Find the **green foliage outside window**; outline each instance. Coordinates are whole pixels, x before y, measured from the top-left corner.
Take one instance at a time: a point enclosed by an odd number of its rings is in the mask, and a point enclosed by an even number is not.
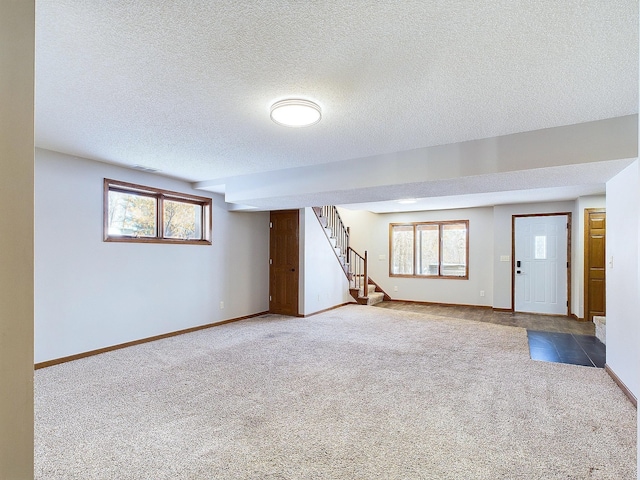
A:
[[[433,222],[402,224],[390,224],[390,276],[416,276],[450,278],[468,278],[468,221]]]
[[[105,241],[117,241],[175,243],[197,243],[210,244],[210,229],[211,199],[207,198],[167,191],[105,179],[104,193],[105,197]]]
[[[156,237],[156,214],[157,202],[155,198],[151,197],[125,193],[116,191],[110,191],[108,196],[109,204],[108,210],[109,220],[109,235],[126,235],[136,237]]]

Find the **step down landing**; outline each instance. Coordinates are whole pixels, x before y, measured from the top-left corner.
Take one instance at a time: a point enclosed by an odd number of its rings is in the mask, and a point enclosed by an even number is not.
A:
[[[367,295],[365,298],[363,289],[351,289],[353,293],[357,292],[358,296],[357,303],[363,305],[374,305],[380,303],[384,300],[384,293],[380,292],[376,292],[376,285],[368,285],[368,290]]]

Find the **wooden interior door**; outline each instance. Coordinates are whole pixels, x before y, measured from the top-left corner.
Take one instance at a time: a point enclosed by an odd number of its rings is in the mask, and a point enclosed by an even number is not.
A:
[[[286,211],[272,211],[270,218],[270,301],[270,313],[294,316],[298,314],[299,248],[299,210],[288,210]]]
[[[585,320],[592,321],[594,316],[605,316],[606,312],[606,281],[605,277],[606,267],[606,255],[605,251],[606,241],[606,214],[604,209],[585,209],[585,245],[584,249],[585,255],[584,270],[585,274],[584,309]]]

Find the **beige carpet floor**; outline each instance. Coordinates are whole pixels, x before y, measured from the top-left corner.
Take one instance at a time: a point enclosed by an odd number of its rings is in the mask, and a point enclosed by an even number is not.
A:
[[[636,410],[602,369],[529,360],[525,329],[361,306],[348,306],[304,319],[270,315],[158,341],[36,371],[35,382],[36,479],[379,479],[636,479]]]

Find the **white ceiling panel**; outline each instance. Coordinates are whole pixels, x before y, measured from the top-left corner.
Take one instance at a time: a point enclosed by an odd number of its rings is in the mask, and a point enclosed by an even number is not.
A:
[[[363,1],[335,2],[159,0],[155,1],[39,0],[36,7],[36,143],[39,147],[121,165],[140,165],[158,170],[164,175],[198,182],[343,161],[637,114],[638,108],[638,0],[490,1]],[[311,100],[322,106],[322,122],[311,127],[294,129],[275,125],[268,116],[271,103],[291,96]]]

